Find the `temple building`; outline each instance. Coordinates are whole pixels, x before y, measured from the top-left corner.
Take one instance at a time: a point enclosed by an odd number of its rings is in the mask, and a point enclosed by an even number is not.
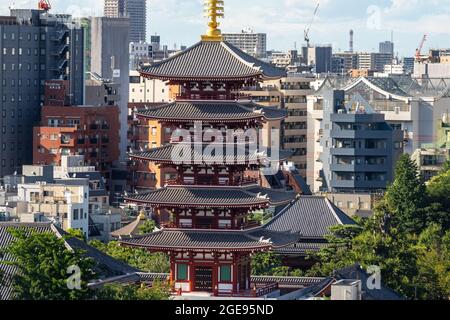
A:
[[[127,203],[134,204],[157,217],[160,230],[150,235],[121,239],[122,245],[143,248],[155,252],[163,252],[169,254],[171,265],[170,280],[174,291],[180,294],[196,292],[207,292],[214,296],[242,296],[251,295],[264,296],[276,290],[276,282],[262,287],[251,283],[251,256],[255,253],[295,244],[301,237],[295,232],[268,232],[268,235],[255,235],[250,231],[261,227],[251,217],[255,213],[272,209],[274,214],[296,200],[297,194],[260,187],[259,178],[269,172],[276,173],[280,164],[292,154],[279,149],[281,121],[287,116],[285,110],[257,105],[240,92],[244,87],[266,80],[276,80],[285,76],[285,72],[269,64],[262,62],[224,41],[216,19],[223,16],[223,1],[207,0],[205,6],[210,19],[208,32],[199,43],[168,59],[143,68],[140,73],[143,78],[165,80],[170,86],[171,103],[163,103],[140,109],[135,111],[143,138],[138,150],[132,150],[130,154],[134,176],[135,189],[140,192],[124,196]]]

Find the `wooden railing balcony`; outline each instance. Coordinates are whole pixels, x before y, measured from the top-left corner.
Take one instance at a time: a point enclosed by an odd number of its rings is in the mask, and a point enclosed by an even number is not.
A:
[[[231,183],[227,181],[228,182],[224,182],[220,181],[216,183],[214,183],[213,179],[200,180],[188,181],[182,181],[174,179],[175,180],[166,180],[166,185],[171,186],[226,186],[237,187],[258,184],[258,179],[250,178],[245,178],[245,179],[237,181]]]
[[[187,93],[179,95],[175,98],[178,100],[198,100],[213,101],[217,100],[222,101],[245,100],[249,100],[251,99],[251,95],[247,94],[241,94],[225,93],[225,92],[222,94],[218,93],[212,94],[203,94]]]

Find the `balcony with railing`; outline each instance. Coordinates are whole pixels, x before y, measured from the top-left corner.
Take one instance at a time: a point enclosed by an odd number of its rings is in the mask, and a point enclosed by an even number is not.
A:
[[[189,180],[187,179],[183,181],[176,179],[166,180],[166,185],[171,186],[215,186],[213,185],[222,186],[237,186],[235,187],[243,186],[247,186],[251,185],[258,184],[258,179],[248,178],[238,179],[233,182],[229,182],[229,180],[219,180],[214,183],[214,179],[212,178],[208,178],[193,180]]]
[[[216,100],[223,101],[246,100],[251,100],[251,95],[247,94],[235,93],[225,93],[225,92],[222,94],[218,93],[210,94],[185,93],[180,94],[175,98],[178,100],[195,100],[218,101]]]

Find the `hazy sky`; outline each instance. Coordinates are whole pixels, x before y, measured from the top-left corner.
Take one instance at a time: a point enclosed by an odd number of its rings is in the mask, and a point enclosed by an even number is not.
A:
[[[379,41],[389,40],[393,30],[396,50],[402,56],[412,56],[424,34],[428,34],[428,41],[424,47],[450,47],[450,0],[321,0],[319,12],[311,31],[311,43],[332,44],[335,50],[348,50],[349,30],[355,29],[355,50],[377,50]],[[266,32],[268,36],[268,49],[286,50],[303,44],[303,31],[310,20],[318,0],[225,0],[225,18],[222,23],[222,31],[227,32],[236,32],[246,27],[250,27],[256,32]],[[202,0],[148,0],[148,11],[149,34],[157,33],[161,35],[161,41],[171,48],[176,44],[190,45],[198,41],[200,36],[206,28],[206,21],[202,16]],[[50,0],[53,5],[53,12],[68,12],[78,15],[102,15],[103,0]],[[9,5],[14,2],[16,7],[36,7],[37,0],[3,0],[0,9],[0,14],[7,14]]]

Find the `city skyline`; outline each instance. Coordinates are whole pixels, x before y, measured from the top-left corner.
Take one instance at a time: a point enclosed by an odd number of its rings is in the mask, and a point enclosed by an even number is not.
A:
[[[322,0],[310,35],[312,44],[332,44],[335,52],[349,50],[349,29],[355,30],[355,51],[378,51],[378,43],[390,39],[393,30],[396,52],[401,56],[413,56],[416,48],[424,34],[428,34],[428,40],[423,49],[450,46],[446,43],[450,30],[442,27],[450,17],[450,0],[437,0],[429,1],[419,0],[407,1],[403,0],[355,1],[345,1],[345,7],[342,0]],[[222,32],[239,32],[242,28],[250,27],[256,32],[268,33],[268,49],[285,50],[294,48],[295,42],[298,49],[304,44],[303,31],[311,19],[317,0],[300,1],[296,0],[284,0],[279,2],[260,0],[249,0],[244,3],[234,0],[226,0],[226,18],[222,22]],[[182,45],[191,45],[199,40],[198,35],[204,32],[205,20],[199,15],[199,7],[203,6],[201,0],[185,0],[181,2],[168,0],[148,3],[148,35],[158,33],[162,38],[162,42],[171,48]],[[76,16],[103,15],[103,1],[97,1],[93,4],[87,0],[73,1],[52,0],[53,12],[68,12]],[[18,8],[35,8],[35,0],[17,0],[11,2]],[[0,12],[3,16],[9,14],[6,5]],[[250,12],[252,19],[247,19]]]

